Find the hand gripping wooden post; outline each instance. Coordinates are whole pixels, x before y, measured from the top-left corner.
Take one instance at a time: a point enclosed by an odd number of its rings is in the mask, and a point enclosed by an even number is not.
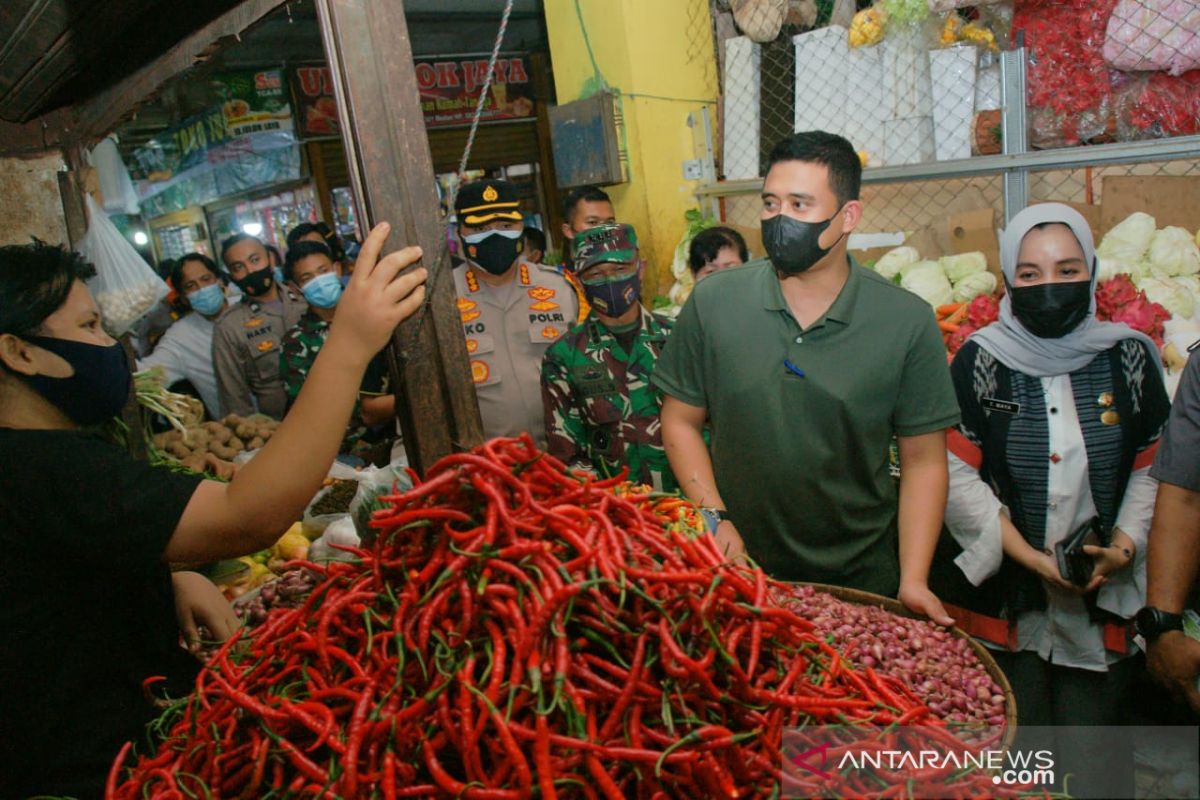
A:
[[[388,248],[417,243],[424,250],[423,264],[430,270],[427,307],[398,327],[389,350],[397,409],[410,465],[420,473],[444,454],[478,445],[484,438],[455,296],[454,283],[439,214],[439,203],[403,5],[396,0],[316,0],[326,52],[333,76],[348,163],[364,231],[378,221],[388,221],[393,229]]]

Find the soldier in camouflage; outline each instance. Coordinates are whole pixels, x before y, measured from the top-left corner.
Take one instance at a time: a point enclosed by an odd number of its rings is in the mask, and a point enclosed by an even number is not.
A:
[[[289,410],[297,398],[310,369],[324,344],[342,292],[340,263],[334,260],[331,252],[324,243],[299,241],[289,249],[284,266],[285,278],[300,288],[309,304],[309,308],[282,339],[279,367]],[[380,450],[387,450],[386,435],[379,432],[394,416],[394,397],[389,393],[386,363],[380,353],[371,361],[364,376],[359,395],[339,453],[366,462],[378,461]]]
[[[627,465],[630,479],[666,491],[678,490],[663,447],[659,417],[662,399],[660,391],[650,384],[650,376],[671,329],[671,320],[648,312],[638,301],[641,273],[636,234],[630,225],[610,223],[579,233],[572,242],[575,270],[591,308],[589,315],[548,348],[543,360],[541,380],[549,452],[572,467],[586,468],[602,476],[614,475]]]

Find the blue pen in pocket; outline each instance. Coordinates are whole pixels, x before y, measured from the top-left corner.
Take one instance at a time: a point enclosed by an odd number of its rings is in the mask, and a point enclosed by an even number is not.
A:
[[[805,372],[795,364],[788,359],[785,358],[783,363],[786,369],[793,374],[801,378],[805,378]]]

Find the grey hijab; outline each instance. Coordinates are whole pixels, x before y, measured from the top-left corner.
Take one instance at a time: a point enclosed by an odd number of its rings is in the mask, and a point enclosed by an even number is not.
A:
[[[1068,374],[1087,366],[1097,354],[1108,350],[1124,339],[1137,339],[1145,343],[1158,362],[1158,348],[1149,337],[1123,324],[1098,321],[1095,316],[1096,308],[1095,292],[1097,279],[1097,266],[1090,226],[1081,214],[1068,206],[1057,203],[1042,203],[1025,208],[1015,216],[1000,236],[1000,259],[1007,292],[1000,302],[999,320],[969,337],[1009,368],[1033,377],[1046,377]],[[1036,226],[1047,223],[1060,223],[1068,226],[1081,246],[1090,274],[1092,297],[1089,314],[1079,326],[1061,338],[1049,339],[1038,337],[1025,328],[1014,316],[1010,297],[1021,243],[1028,232]]]

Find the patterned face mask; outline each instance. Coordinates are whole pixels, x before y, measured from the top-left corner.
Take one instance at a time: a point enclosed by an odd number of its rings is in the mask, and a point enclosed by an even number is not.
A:
[[[637,270],[626,275],[615,275],[583,281],[583,289],[588,302],[602,314],[611,317],[619,317],[631,308],[637,301],[640,290],[640,276]]]

